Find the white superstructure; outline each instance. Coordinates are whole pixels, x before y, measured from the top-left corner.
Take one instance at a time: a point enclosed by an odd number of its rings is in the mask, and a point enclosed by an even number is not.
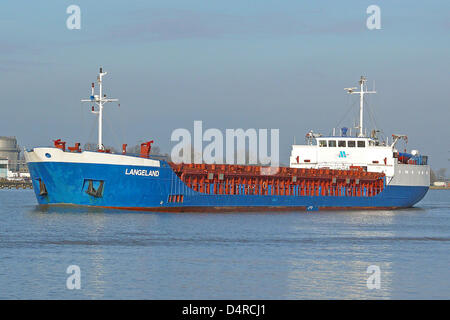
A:
[[[430,169],[427,164],[427,156],[421,156],[417,150],[406,153],[399,152],[395,147],[400,138],[407,141],[406,135],[393,135],[393,140],[391,144],[386,141],[380,141],[376,136],[376,132],[372,133],[371,138],[364,135],[363,126],[364,94],[376,92],[374,91],[367,91],[365,87],[366,78],[360,77],[360,92],[355,92],[353,88],[345,88],[351,94],[356,93],[360,94],[360,119],[357,136],[347,136],[347,128],[342,128],[340,136],[323,136],[311,131],[306,135],[307,143],[303,145],[293,145],[290,158],[290,167],[297,168],[313,168],[350,169],[354,167],[360,167],[369,172],[384,172],[387,178],[388,185],[429,186],[430,182]]]

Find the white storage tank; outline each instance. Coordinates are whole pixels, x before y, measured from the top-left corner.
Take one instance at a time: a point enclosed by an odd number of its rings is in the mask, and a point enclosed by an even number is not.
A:
[[[16,138],[14,137],[10,137],[0,136],[0,158],[8,159],[9,165],[9,169],[12,170],[18,170],[18,165],[20,150],[18,147]]]

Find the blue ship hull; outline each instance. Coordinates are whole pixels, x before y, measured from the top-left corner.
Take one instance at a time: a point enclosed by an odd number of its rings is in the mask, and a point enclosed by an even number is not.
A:
[[[160,167],[153,168],[158,174],[148,174],[149,167],[103,164],[59,162],[42,162],[28,162],[28,164],[38,202],[42,205],[55,204],[68,204],[134,210],[165,211],[217,211],[240,210],[244,211],[257,210],[284,210],[367,209],[402,208],[412,206],[422,199],[428,190],[428,186],[385,186],[382,192],[374,196],[305,196],[283,195],[227,195],[207,194],[194,191],[178,178],[168,163],[160,160]],[[100,181],[104,181],[102,194],[99,198],[87,193],[90,184],[98,189]],[[169,202],[169,195],[183,195],[183,202]],[[41,192],[40,180],[45,183],[46,193]]]

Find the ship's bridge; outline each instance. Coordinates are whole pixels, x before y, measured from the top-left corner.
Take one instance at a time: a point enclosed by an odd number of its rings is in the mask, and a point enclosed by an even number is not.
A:
[[[308,140],[307,145],[293,145],[290,158],[290,167],[297,168],[319,168],[342,169],[347,170],[356,167],[362,167],[365,171],[372,172],[383,172],[388,176],[394,176],[395,168],[401,165],[413,165],[420,166],[427,165],[427,157],[419,155],[418,151],[414,150],[409,153],[404,153],[398,152],[395,148],[395,142],[390,145],[375,138],[365,137],[333,136],[326,137],[322,136],[316,136]]]
[[[383,172],[389,183],[406,186],[428,186],[430,173],[427,163],[427,156],[421,156],[417,150],[398,152],[395,148],[397,142],[401,140],[407,143],[407,136],[402,134],[393,134],[391,145],[388,138],[382,142],[377,136],[378,130],[372,130],[369,137],[364,126],[364,96],[377,91],[368,91],[366,87],[366,78],[362,76],[359,82],[359,91],[354,87],[344,89],[350,94],[360,94],[359,123],[355,128],[359,131],[353,136],[351,131],[346,127],[341,128],[341,135],[336,137],[334,128],[332,136],[327,136],[311,131],[306,134],[306,145],[293,145],[290,158],[290,168],[323,168],[347,170],[351,169],[362,170],[369,172]]]
[[[316,138],[309,144],[305,145],[293,145],[290,160],[290,166],[297,168],[312,168],[323,167],[347,169],[351,166],[361,166],[365,167],[372,166],[381,166],[393,165],[395,161],[393,148],[375,139],[364,137],[342,137],[333,136]]]

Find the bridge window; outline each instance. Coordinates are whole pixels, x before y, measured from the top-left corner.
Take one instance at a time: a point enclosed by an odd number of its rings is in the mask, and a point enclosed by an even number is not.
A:
[[[365,147],[365,141],[358,141],[357,144],[358,147]]]
[[[336,141],[334,140],[329,140],[328,143],[328,147],[336,147]]]
[[[346,147],[346,141],[344,140],[339,140],[338,143],[338,147]]]
[[[327,145],[326,140],[319,140],[319,147],[326,147]]]
[[[356,142],[354,141],[348,141],[348,147],[355,147],[356,146]]]

